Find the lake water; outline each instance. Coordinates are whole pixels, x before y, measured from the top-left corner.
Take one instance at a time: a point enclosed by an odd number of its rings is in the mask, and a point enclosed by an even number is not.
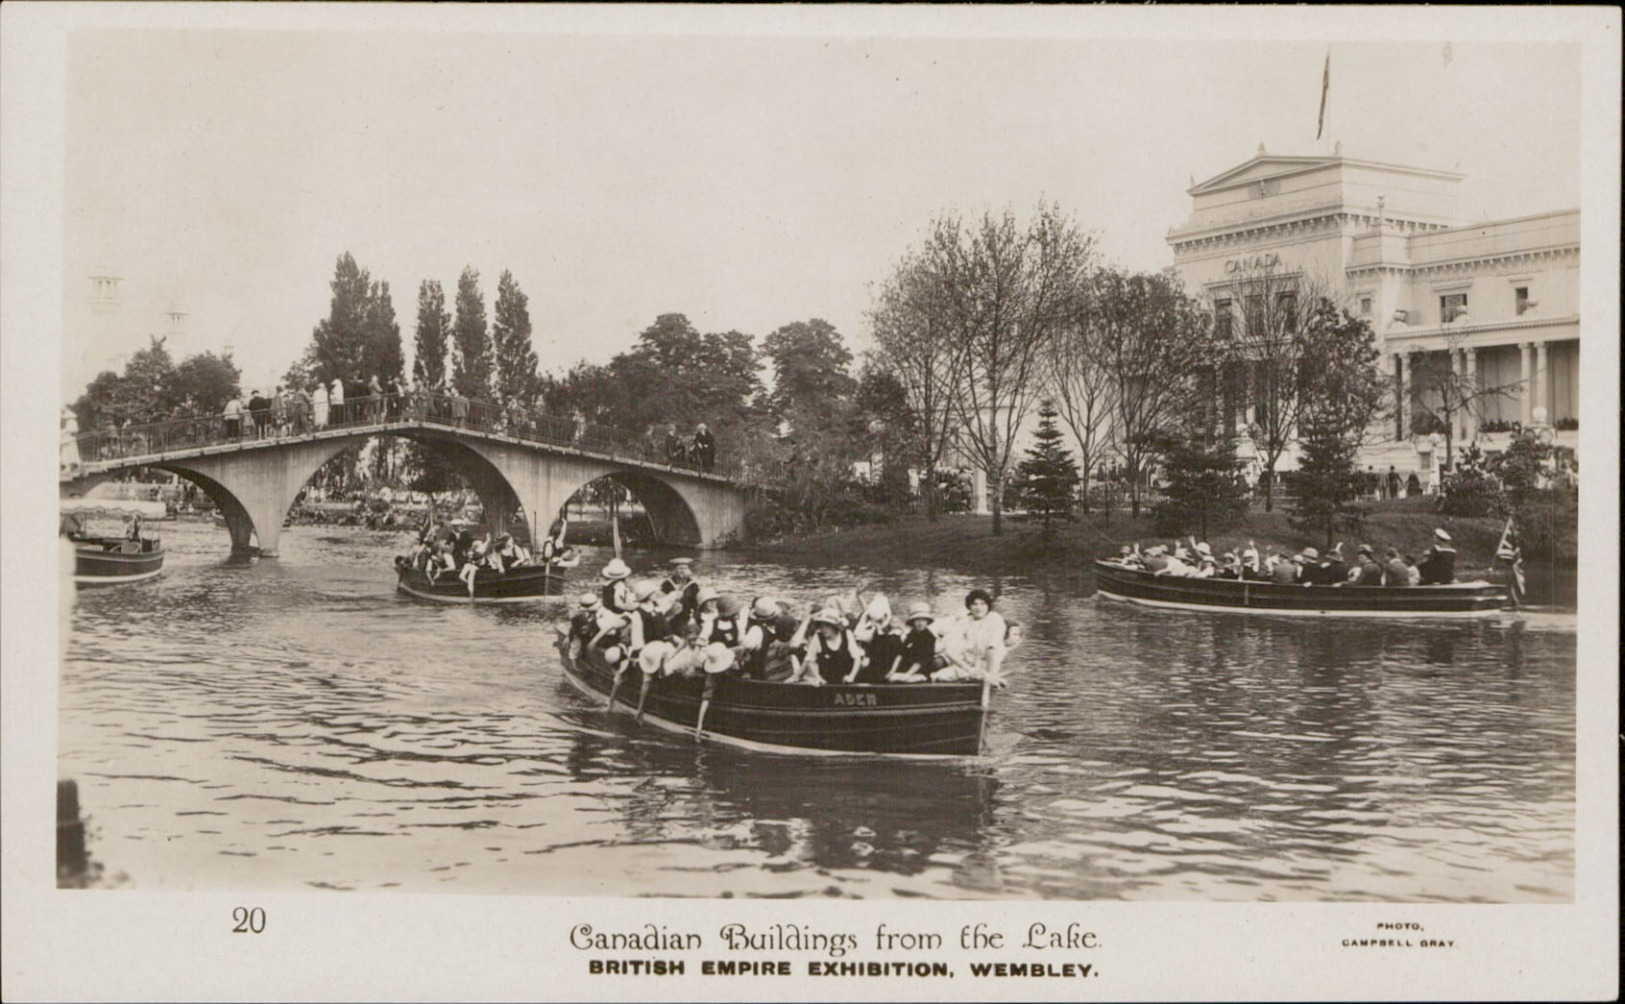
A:
[[[408,536],[313,527],[285,531],[281,558],[230,563],[226,531],[185,522],[157,527],[171,550],[164,575],[148,584],[80,591],[60,686],[60,775],[77,779],[103,884],[134,889],[402,890],[570,895],[931,897],[1269,901],[1284,900],[1559,902],[1573,899],[1575,634],[1524,625],[1313,622],[1148,610],[1093,599],[1086,574],[1062,583],[871,567],[791,567],[702,554],[700,576],[746,597],[762,592],[805,600],[860,585],[953,612],[970,586],[993,586],[1004,616],[1027,625],[1027,641],[1011,656],[1012,686],[995,698],[986,757],[932,762],[766,755],[701,744],[609,715],[564,684],[549,637],[568,600],[495,608],[428,604],[396,595],[390,561]],[[578,571],[588,580],[608,556],[598,551]],[[657,556],[631,554],[633,567],[650,568]]]

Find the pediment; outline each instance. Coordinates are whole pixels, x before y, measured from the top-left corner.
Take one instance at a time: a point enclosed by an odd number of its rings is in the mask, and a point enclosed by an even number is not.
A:
[[[1264,179],[1338,164],[1342,158],[1262,154],[1189,189],[1188,194],[1194,196],[1235,187]]]

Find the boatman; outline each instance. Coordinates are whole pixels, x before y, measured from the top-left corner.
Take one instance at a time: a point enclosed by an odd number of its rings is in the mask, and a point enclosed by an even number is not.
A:
[[[701,585],[692,576],[693,559],[687,556],[671,559],[671,573],[659,584],[666,614],[673,623],[691,618],[698,605],[697,600]]]
[[[1451,545],[1451,537],[1443,528],[1436,528],[1434,532],[1434,542],[1416,565],[1420,575],[1420,585],[1438,584],[1448,584],[1454,582],[1454,567],[1456,552]]]
[[[636,607],[636,601],[627,580],[631,574],[631,568],[619,557],[612,559],[601,571],[601,575],[606,581],[601,589],[600,596],[604,608],[614,613],[623,614],[628,613]]]

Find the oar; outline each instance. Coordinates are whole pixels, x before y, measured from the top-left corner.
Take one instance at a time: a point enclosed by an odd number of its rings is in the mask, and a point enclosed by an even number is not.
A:
[[[645,702],[650,689],[653,678],[651,674],[645,673],[642,682],[635,718],[635,722],[641,723],[644,712]]]
[[[710,704],[710,698],[702,698],[698,713],[694,734],[695,743],[702,742],[703,732],[703,722]]]

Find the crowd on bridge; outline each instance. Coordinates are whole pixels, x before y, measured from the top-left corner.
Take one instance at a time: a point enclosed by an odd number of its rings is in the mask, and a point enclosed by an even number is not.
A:
[[[558,629],[570,659],[598,664],[614,673],[610,707],[626,675],[634,672],[642,677],[639,711],[651,687],[671,678],[705,678],[707,696],[726,674],[787,685],[876,684],[977,681],[1002,688],[1004,655],[1021,640],[1021,626],[1005,623],[988,591],[971,589],[958,616],[938,617],[927,602],[912,602],[898,617],[882,592],[865,599],[857,592],[832,596],[800,609],[792,602],[764,595],[747,601],[697,580],[689,558],[673,559],[668,575],[637,577],[623,559],[614,558],[603,568],[601,589],[583,595],[569,623]]]
[[[1284,549],[1262,552],[1251,539],[1244,548],[1216,556],[1210,544],[1190,538],[1188,547],[1178,540],[1171,544],[1123,545],[1114,563],[1160,575],[1267,582],[1285,585],[1324,586],[1377,586],[1408,587],[1454,583],[1456,554],[1449,532],[1436,527],[1432,545],[1416,558],[1389,545],[1380,553],[1371,544],[1359,544],[1352,558],[1344,556],[1342,542],[1338,542],[1324,555],[1311,546],[1290,554]]]

